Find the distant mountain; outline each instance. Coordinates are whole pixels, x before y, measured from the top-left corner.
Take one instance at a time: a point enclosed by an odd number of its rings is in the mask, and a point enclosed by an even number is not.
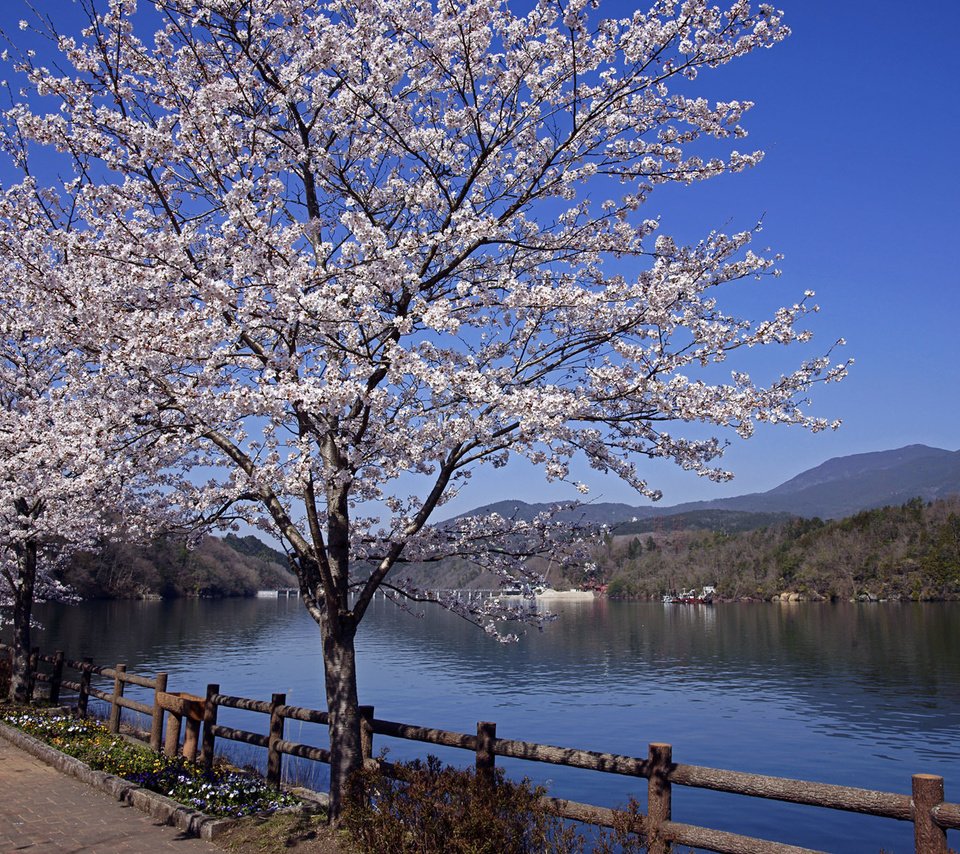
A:
[[[833,458],[800,474],[769,491],[767,495],[795,493],[841,480],[850,480],[877,472],[888,472],[906,466],[924,466],[931,462],[938,464],[949,458],[960,462],[960,452],[952,452],[917,444],[893,450],[865,453]]]
[[[689,516],[692,527],[703,527],[704,511],[736,511],[741,513],[780,514],[828,519],[841,518],[864,510],[890,505],[900,505],[917,496],[928,502],[960,493],[960,451],[951,451],[920,445],[911,445],[899,449],[833,458],[796,476],[766,492],[662,507],[636,507],[614,503],[585,504],[557,515],[558,520],[617,526],[658,517]],[[520,501],[500,501],[463,514],[467,516],[493,512],[529,520],[551,507],[547,503],[533,504]],[[744,521],[731,519],[721,522],[721,517],[712,517],[710,525],[739,526]]]
[[[867,509],[902,504],[917,496],[928,502],[960,493],[960,451],[950,451],[919,445],[913,445],[898,449],[834,458],[789,480],[767,492],[676,506],[672,512],[706,508],[751,511],[785,512],[800,516],[829,519],[845,517]]]

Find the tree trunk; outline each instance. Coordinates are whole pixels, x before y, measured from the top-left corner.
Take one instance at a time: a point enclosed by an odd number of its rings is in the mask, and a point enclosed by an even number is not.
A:
[[[330,760],[330,815],[332,823],[338,822],[347,792],[350,778],[362,765],[361,734],[357,687],[357,677],[354,641],[356,628],[346,620],[342,620],[340,625],[326,627],[324,642],[324,659],[326,692],[329,716]]]
[[[28,543],[17,550],[18,573],[13,593],[13,654],[9,692],[9,698],[16,703],[27,703],[31,699],[28,695],[30,671],[29,663],[31,648],[31,623],[37,565],[37,547],[35,543]]]

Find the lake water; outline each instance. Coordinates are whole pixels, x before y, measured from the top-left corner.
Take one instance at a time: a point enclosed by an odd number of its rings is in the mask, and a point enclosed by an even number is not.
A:
[[[514,645],[500,646],[460,619],[434,608],[419,620],[378,599],[372,607],[358,637],[361,702],[375,705],[376,717],[472,733],[478,720],[495,721],[500,737],[644,756],[650,741],[670,742],[677,762],[908,793],[913,772],[944,775],[947,801],[960,802],[960,604],[778,604],[684,606],[599,600],[553,606],[561,619]],[[267,699],[274,692],[286,692],[288,704],[324,708],[318,631],[296,598],[215,601],[89,602],[74,607],[44,606],[37,614],[46,626],[35,638],[45,651],[62,647],[71,658],[89,655],[102,664],[125,662],[134,673],[169,672],[169,690],[203,693],[208,682],[218,682],[224,693]],[[674,787],[674,819],[835,852],[912,852],[912,824]],[[646,781],[498,758],[510,774],[548,783],[552,795],[620,807],[632,791],[643,802]],[[375,750],[387,746],[393,759],[424,755],[427,745],[376,738]],[[324,745],[325,731],[288,721],[287,737]],[[229,724],[266,732],[264,717],[248,715]],[[470,754],[433,748],[446,761],[471,764]],[[960,834],[950,833],[950,846],[960,848]]]

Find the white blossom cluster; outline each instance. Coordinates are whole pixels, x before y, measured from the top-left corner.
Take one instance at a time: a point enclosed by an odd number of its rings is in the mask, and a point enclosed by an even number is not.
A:
[[[123,438],[112,419],[73,377],[85,375],[83,354],[65,345],[63,333],[70,318],[49,313],[50,304],[37,300],[36,283],[47,277],[56,258],[46,253],[47,243],[40,230],[4,231],[0,236],[0,272],[4,281],[0,293],[0,609],[0,618],[7,620],[10,609],[15,620],[30,625],[33,602],[70,600],[76,597],[56,578],[56,569],[72,549],[92,546],[110,531],[120,512],[131,513],[144,497],[131,461],[118,453]],[[23,227],[37,210],[30,197],[8,192],[0,201],[4,221]]]
[[[683,437],[685,424],[703,424],[749,436],[759,421],[822,429],[830,425],[807,414],[805,397],[813,384],[842,379],[847,366],[818,356],[770,382],[758,383],[745,370],[757,347],[807,342],[808,296],[758,322],[723,311],[723,294],[739,280],[775,273],[776,258],[751,249],[752,232],[710,233],[694,245],[681,245],[644,212],[657,185],[697,181],[755,166],[762,152],[741,150],[748,101],[711,102],[696,94],[697,76],[787,36],[775,9],[738,0],[722,9],[699,0],[660,0],[648,12],[607,19],[591,0],[538,3],[520,15],[500,0],[248,0],[169,0],[157,6],[164,26],[152,36],[142,32],[132,2],[111,2],[86,33],[56,40],[62,57],[49,69],[21,56],[25,97],[6,113],[4,147],[26,172],[35,148],[56,149],[68,181],[43,189],[30,178],[6,190],[1,219],[13,263],[26,265],[37,251],[55,260],[34,277],[44,327],[70,341],[72,386],[125,429],[126,455],[174,501],[210,523],[245,519],[284,540],[311,612],[326,630],[358,622],[381,583],[406,595],[398,562],[469,553],[503,573],[522,570],[522,557],[555,542],[559,531],[546,519],[525,526],[500,518],[431,527],[430,519],[480,465],[502,467],[512,455],[527,458],[551,480],[568,480],[576,456],[655,498],[637,459],[662,457],[714,480],[730,476],[715,464],[724,442]],[[466,615],[489,627],[498,619],[484,604]],[[411,478],[427,486],[412,497],[396,490]],[[718,383],[716,366],[729,358],[737,367]],[[386,518],[370,519],[369,502],[384,502]]]

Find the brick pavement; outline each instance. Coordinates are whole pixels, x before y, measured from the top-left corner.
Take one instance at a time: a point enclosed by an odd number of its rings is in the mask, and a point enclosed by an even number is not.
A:
[[[56,852],[81,852],[93,854],[152,854],[156,852],[181,852],[185,854],[198,854],[220,851],[214,845],[185,835],[175,827],[166,826],[137,809],[120,802],[76,779],[67,776],[0,737],[0,853],[5,854],[23,851],[29,854],[52,854]]]

